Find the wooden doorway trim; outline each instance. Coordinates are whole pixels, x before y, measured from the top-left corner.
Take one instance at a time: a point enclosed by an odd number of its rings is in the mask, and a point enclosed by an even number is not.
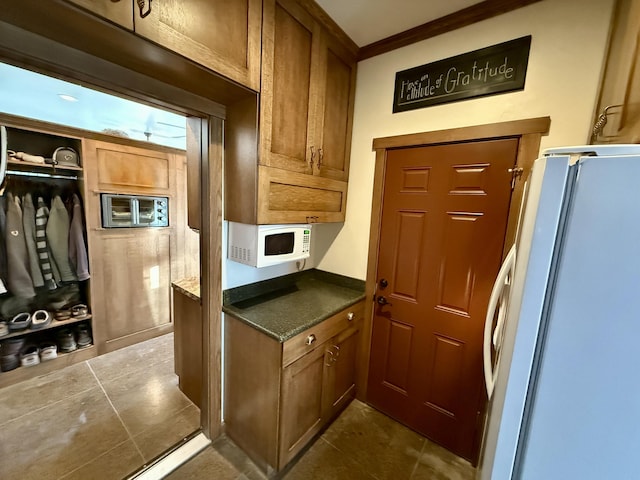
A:
[[[208,207],[201,209],[201,297],[203,316],[203,398],[201,412],[201,427],[208,438],[215,439],[222,433],[221,415],[221,338],[222,176],[224,119],[228,106],[257,94],[195,64],[187,59],[97,17],[63,0],[52,0],[45,11],[38,0],[8,1],[0,19],[0,61],[119,95],[201,119],[201,150],[199,154],[201,169],[201,204]]]
[[[374,299],[376,285],[380,229],[387,154],[388,149],[505,138],[519,138],[516,166],[524,171],[513,191],[510,204],[503,256],[514,241],[523,193],[524,180],[528,178],[532,166],[539,153],[541,137],[549,132],[550,116],[529,119],[419,133],[373,139],[373,149],[376,153],[368,259],[368,263],[365,292],[368,299]],[[357,398],[366,402],[373,314],[373,302],[366,302],[360,352],[358,361]]]

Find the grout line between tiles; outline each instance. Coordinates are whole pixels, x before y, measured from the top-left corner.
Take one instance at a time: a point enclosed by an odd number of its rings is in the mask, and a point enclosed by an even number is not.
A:
[[[378,478],[369,471],[363,463],[352,457],[347,453],[337,447],[327,440],[321,435],[318,440],[322,441],[338,452],[339,452],[342,457],[348,461],[349,461],[356,465],[360,468],[362,472],[373,480],[378,480]]]
[[[409,477],[409,480],[412,479],[416,472],[419,464],[424,452],[426,446],[427,440],[423,438],[423,444],[419,454],[416,460],[416,462],[412,471]]]
[[[96,460],[110,453],[115,449],[120,447],[130,440],[128,439],[119,443],[109,450],[96,457],[72,470],[57,478],[57,480],[63,480],[82,468]],[[141,461],[144,462],[144,457],[141,456]],[[139,451],[136,445],[136,449],[139,454]]]
[[[135,441],[131,433],[122,419],[119,413],[112,402],[103,386],[101,381],[98,378],[91,366],[86,362],[91,372],[94,376],[105,396],[110,405],[126,432],[138,452],[143,459],[145,458],[142,452]]]

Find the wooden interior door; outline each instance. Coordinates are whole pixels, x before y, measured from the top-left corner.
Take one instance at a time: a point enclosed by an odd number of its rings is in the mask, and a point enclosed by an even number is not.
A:
[[[476,454],[480,409],[483,401],[482,344],[484,317],[493,282],[500,265],[511,193],[511,175],[508,171],[516,162],[519,139],[505,139],[388,150],[387,157],[377,270],[378,274],[377,301],[374,311],[367,401],[373,406],[461,456],[472,460]]]

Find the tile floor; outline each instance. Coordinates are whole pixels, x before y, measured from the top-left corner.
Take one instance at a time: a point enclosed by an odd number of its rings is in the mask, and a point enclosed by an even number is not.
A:
[[[173,372],[173,335],[169,334],[0,390],[0,480],[119,480],[199,428],[199,410],[177,389],[177,378]],[[473,480],[475,471],[470,464],[362,403],[355,400],[343,413],[281,477],[287,480],[387,480]],[[168,477],[172,480],[208,479],[225,480],[262,480],[266,478],[239,448],[226,438],[222,438]]]
[[[0,480],[73,479],[119,480],[168,448],[199,427],[199,411],[177,388],[177,378],[173,372],[173,333],[74,365],[0,390]]]
[[[299,460],[280,477],[286,480],[473,480],[476,470],[467,462],[359,401],[353,401],[342,414],[315,442]],[[221,480],[262,480],[266,478],[241,451],[228,439],[222,438],[169,476],[170,480],[212,479]]]

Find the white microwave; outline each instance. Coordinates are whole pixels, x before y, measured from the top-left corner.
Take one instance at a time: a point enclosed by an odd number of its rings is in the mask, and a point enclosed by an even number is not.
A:
[[[228,223],[228,259],[259,268],[308,258],[310,254],[311,230],[311,225],[305,224],[279,225],[251,225],[233,222]]]

